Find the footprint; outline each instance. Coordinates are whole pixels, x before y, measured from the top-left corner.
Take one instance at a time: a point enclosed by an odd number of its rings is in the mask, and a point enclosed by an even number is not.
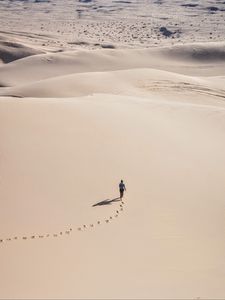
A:
[[[3,239],[0,239],[0,243],[4,242],[3,241]]]
[[[5,240],[10,241],[11,241],[11,238],[8,238]]]
[[[115,217],[118,217],[118,215],[115,215]]]
[[[64,233],[69,234],[70,234],[70,231],[67,231]]]
[[[110,222],[108,221],[110,220],[105,220],[106,223]]]
[[[78,230],[81,231],[82,230],[79,226]]]
[[[90,227],[94,227],[94,225],[92,224],[90,224]]]
[[[86,228],[86,225],[83,225],[84,228]]]
[[[110,219],[112,220],[113,219],[110,215]]]
[[[50,237],[50,234],[47,234],[46,236],[47,238]]]
[[[100,224],[102,222],[98,221],[97,224]]]
[[[70,228],[70,231],[72,231],[72,228]]]
[[[64,232],[60,232],[60,235],[64,234],[62,233]]]
[[[14,240],[17,240],[19,238],[15,237],[14,236]]]
[[[119,214],[119,211],[117,209],[116,213]]]
[[[31,236],[31,239],[35,239],[35,236]]]
[[[53,237],[58,237],[58,234],[53,234]]]
[[[23,237],[23,240],[27,240],[27,237]]]
[[[123,200],[122,203],[123,204],[124,204]]]
[[[44,236],[43,235],[39,235],[39,238],[44,238]]]
[[[120,208],[120,211],[123,211],[123,208]]]

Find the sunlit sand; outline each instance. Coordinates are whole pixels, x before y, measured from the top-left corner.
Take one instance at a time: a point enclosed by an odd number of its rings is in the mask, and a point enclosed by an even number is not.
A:
[[[208,1],[153,1],[12,1],[2,0],[0,4],[0,178],[0,254],[1,260],[0,299],[64,298],[70,299],[223,299],[225,295],[224,275],[225,179],[225,81],[224,4],[221,0],[214,6]],[[119,198],[118,184],[122,178],[127,188],[123,200]]]

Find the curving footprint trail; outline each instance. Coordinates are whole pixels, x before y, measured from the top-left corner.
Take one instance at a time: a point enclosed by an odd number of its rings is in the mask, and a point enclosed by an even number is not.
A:
[[[121,200],[119,206],[112,214],[112,215],[107,218],[101,219],[103,220],[98,220],[94,223],[88,224],[84,224],[77,227],[71,228],[58,232],[57,232],[50,234],[49,233],[40,235],[41,234],[37,234],[29,236],[20,236],[10,237],[2,239],[0,239],[0,244],[16,241],[23,240],[23,241],[39,239],[52,238],[56,238],[64,236],[68,236],[73,232],[76,230],[79,231],[87,231],[88,229],[92,229],[102,224],[107,224],[111,222],[115,219],[119,217],[120,215],[124,210],[124,204],[126,204],[122,201]]]

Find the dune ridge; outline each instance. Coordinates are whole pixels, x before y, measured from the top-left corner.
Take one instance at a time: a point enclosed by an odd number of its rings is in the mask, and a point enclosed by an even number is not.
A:
[[[223,79],[220,85],[211,80],[212,76],[208,79],[182,75],[175,73],[153,69],[135,69],[135,73],[131,70],[103,72],[78,73],[50,78],[34,82],[24,85],[20,85],[15,87],[5,88],[0,93],[3,96],[11,96],[20,98],[29,97],[43,98],[68,97],[75,97],[91,95],[97,93],[129,95],[137,95],[145,97],[152,93],[159,91],[163,92],[168,91],[176,93],[184,91],[192,93],[194,90],[196,93],[209,94],[216,97],[225,98],[225,92],[223,83]]]
[[[20,43],[14,42],[9,42],[7,39],[0,36],[0,61],[2,61],[4,63],[9,63],[16,60],[26,57],[39,54],[44,53],[44,52],[24,45]]]
[[[164,81],[172,78],[176,78],[175,83],[179,81],[183,84],[195,83],[198,89],[205,91],[207,84],[213,89],[214,81],[207,80],[206,76],[225,75],[224,47],[224,43],[209,43],[208,45],[196,44],[186,46],[166,47],[157,49],[133,50],[97,50],[90,52],[81,50],[74,52],[69,52],[53,54],[43,54],[21,59],[1,67],[0,80],[2,88],[0,94],[3,96],[11,95],[17,97],[68,97],[85,95],[103,92],[116,93],[128,91],[138,93],[142,82],[148,85],[149,92],[151,84],[147,84],[146,80],[152,81],[161,77]],[[223,85],[219,86],[216,87],[221,89],[219,93],[223,98]],[[203,79],[197,78],[197,74],[205,76],[205,84]],[[212,68],[212,63],[217,66]],[[102,88],[102,82],[104,82],[104,88]],[[113,79],[115,84],[111,85]]]

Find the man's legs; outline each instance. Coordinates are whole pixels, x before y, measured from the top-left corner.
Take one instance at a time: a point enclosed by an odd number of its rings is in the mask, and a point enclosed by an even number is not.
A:
[[[122,190],[120,190],[120,197],[122,200],[123,196],[124,191]]]

